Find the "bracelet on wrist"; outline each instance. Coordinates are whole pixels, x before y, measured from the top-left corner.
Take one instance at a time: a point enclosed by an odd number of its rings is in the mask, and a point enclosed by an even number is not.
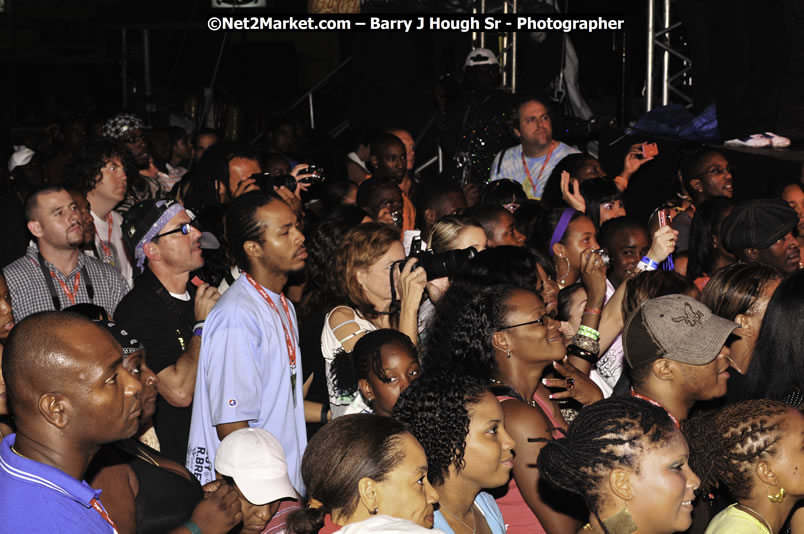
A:
[[[193,336],[201,336],[203,331],[204,322],[203,320],[196,323],[193,328]]]
[[[192,521],[187,521],[182,525],[186,528],[192,533],[190,534],[203,534],[202,531],[198,525]]]
[[[589,351],[583,349],[574,344],[570,344],[567,348],[567,354],[571,356],[575,356],[580,358],[584,360],[593,365],[597,363],[597,355]]]
[[[600,337],[599,331],[593,328],[589,327],[585,325],[580,325],[577,334],[593,339],[594,341],[598,341]]]
[[[598,308],[590,307],[586,307],[583,312],[583,314],[600,315],[601,315],[601,310]]]

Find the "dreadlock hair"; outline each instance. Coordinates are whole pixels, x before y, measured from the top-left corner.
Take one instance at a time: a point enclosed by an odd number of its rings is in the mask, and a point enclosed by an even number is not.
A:
[[[407,425],[410,432],[419,440],[425,451],[428,463],[428,478],[430,483],[437,486],[443,484],[449,473],[450,466],[454,466],[457,473],[466,467],[464,457],[471,419],[470,408],[480,403],[487,390],[483,381],[448,370],[442,370],[437,372],[423,376],[402,392],[393,411],[393,416]]]
[[[247,271],[249,267],[248,258],[243,247],[248,240],[263,243],[262,231],[263,227],[256,219],[256,209],[282,199],[274,193],[268,193],[260,190],[246,193],[236,198],[230,205],[226,213],[226,237],[230,248],[230,252],[238,267],[243,271]]]
[[[536,465],[541,476],[554,486],[582,496],[590,510],[603,522],[598,514],[604,502],[605,494],[602,489],[611,470],[624,467],[633,470],[638,470],[641,456],[648,448],[665,446],[674,436],[676,427],[664,409],[637,398],[629,397],[611,397],[593,404],[581,411],[560,439],[552,440],[541,438],[534,440],[547,442],[539,454]]]
[[[736,500],[748,498],[753,487],[751,472],[756,462],[777,453],[775,445],[781,437],[785,427],[784,422],[785,413],[792,408],[781,402],[763,399],[756,399],[729,405],[718,411],[689,419],[682,424],[682,430],[688,441],[690,452],[690,466],[702,481],[701,489],[708,493],[722,482]]]
[[[406,334],[393,329],[379,329],[366,334],[358,340],[350,354],[341,348],[336,351],[331,373],[336,391],[339,395],[353,395],[358,390],[359,379],[368,380],[370,374],[375,375],[382,383],[391,383],[383,368],[382,351],[383,347],[396,343],[401,345],[411,356],[414,360],[418,361],[418,351]]]
[[[325,516],[335,510],[345,517],[351,516],[359,502],[359,481],[363,478],[369,478],[379,483],[385,481],[390,473],[404,460],[403,437],[409,434],[403,423],[391,418],[372,414],[352,414],[340,417],[323,426],[309,442],[302,458],[301,470],[302,478],[307,489],[308,503],[318,501],[321,506],[313,507],[309,505],[290,514],[287,521],[287,531],[296,534],[315,534],[323,527]]]
[[[479,288],[473,285],[462,283],[453,283],[440,301],[426,338],[423,353],[423,363],[426,373],[442,368],[464,373],[487,382],[495,375],[497,368],[492,341],[492,335],[505,325],[505,318],[508,312],[507,302],[517,287],[505,285],[495,285]]]

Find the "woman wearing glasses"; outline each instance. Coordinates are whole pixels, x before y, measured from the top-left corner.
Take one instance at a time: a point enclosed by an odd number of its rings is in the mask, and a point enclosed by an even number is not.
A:
[[[535,292],[510,286],[471,287],[455,284],[446,294],[438,310],[425,349],[424,358],[425,372],[438,368],[462,371],[488,383],[502,405],[506,428],[515,442],[513,477],[497,501],[507,524],[509,534],[540,532],[577,532],[584,509],[583,503],[569,496],[552,492],[546,494],[538,491],[539,473],[533,467],[543,444],[531,442],[531,438],[548,438],[559,428],[568,427],[555,400],[571,396],[583,404],[591,404],[603,396],[586,376],[564,360],[565,349],[558,322],[548,316],[542,299]],[[551,367],[559,371],[565,378],[543,380],[544,372]],[[561,392],[551,395],[547,386],[566,388]],[[561,510],[582,512],[576,519]]]

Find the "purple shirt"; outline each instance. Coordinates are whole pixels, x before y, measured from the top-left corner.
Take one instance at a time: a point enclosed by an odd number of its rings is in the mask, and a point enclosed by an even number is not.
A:
[[[4,438],[0,447],[0,534],[24,533],[29,534],[108,534],[117,532],[92,506],[91,502],[101,494],[101,490],[95,490],[85,481],[79,481],[60,470],[48,465],[25,458],[13,452],[11,448],[15,442],[16,434]]]

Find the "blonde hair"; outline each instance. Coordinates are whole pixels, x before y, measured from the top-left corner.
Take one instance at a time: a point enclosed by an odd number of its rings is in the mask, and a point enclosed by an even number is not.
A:
[[[448,215],[436,222],[431,231],[430,237],[428,241],[428,249],[438,253],[455,249],[455,244],[461,231],[468,227],[476,227],[483,230],[483,227],[476,221],[473,218],[461,215]]]

